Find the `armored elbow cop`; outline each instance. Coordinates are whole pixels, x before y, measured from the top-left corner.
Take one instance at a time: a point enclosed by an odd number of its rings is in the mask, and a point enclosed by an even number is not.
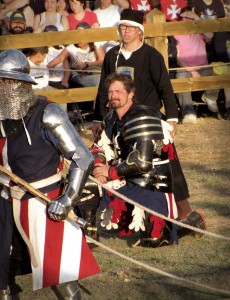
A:
[[[117,166],[117,174],[121,177],[125,177],[127,181],[129,181],[142,187],[152,190],[158,190],[164,192],[168,192],[166,193],[172,192],[172,181],[171,168],[170,164],[169,159],[164,158],[162,154],[161,156],[156,155],[156,158],[151,158],[146,155],[150,151],[145,151],[141,155],[141,152],[137,150],[133,150],[127,158],[126,161],[122,163]],[[153,157],[153,147],[149,147],[149,149],[152,153]],[[141,143],[142,146],[145,143]]]
[[[133,108],[124,119],[122,125],[124,140],[133,150],[129,154],[124,163],[117,167],[118,175],[125,174],[127,180],[147,189],[153,190],[157,189],[163,192],[172,192],[171,175],[171,169],[169,159],[162,154],[162,148],[164,136],[162,128],[160,116],[158,112],[151,108],[143,105],[138,105]]]
[[[65,191],[66,198],[69,203],[64,203],[67,205],[75,206],[75,202],[80,198],[82,191],[89,174],[93,168],[93,157],[92,155],[82,140],[69,120],[67,115],[63,109],[58,105],[54,103],[50,103],[46,107],[41,121],[44,128],[54,134],[58,141],[57,147],[63,155],[72,154],[71,160],[76,163],[76,168],[71,168],[67,177],[68,182]]]

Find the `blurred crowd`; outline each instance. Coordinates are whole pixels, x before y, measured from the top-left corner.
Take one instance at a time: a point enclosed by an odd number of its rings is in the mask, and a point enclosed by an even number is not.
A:
[[[96,0],[92,1],[78,0],[1,0],[0,5],[0,35],[12,34],[37,33],[52,31],[81,30],[91,28],[113,27],[118,25],[121,12],[127,8],[142,11],[145,15],[155,8],[161,10],[165,15],[167,22],[181,21],[185,22],[193,20],[224,18],[230,16],[230,0],[160,0]],[[31,67],[31,74],[38,83],[37,88],[49,89],[56,88],[61,89],[88,86],[98,86],[100,81],[100,71],[105,55],[110,49],[119,44],[119,41],[111,41],[91,43],[82,43],[67,45],[55,45],[51,47],[40,47],[22,50],[29,60]],[[214,33],[182,35],[168,37],[169,68],[174,68],[170,73],[170,78],[184,78],[206,76],[217,74],[229,74],[230,46],[230,32],[219,32]],[[177,93],[178,107],[180,112],[182,123],[188,123],[193,124],[197,122],[198,106],[193,103],[200,102],[206,104],[210,114],[218,114],[220,106],[224,108],[225,113],[230,119],[230,89],[220,90],[208,90],[201,93]],[[92,103],[90,109],[94,108]],[[214,65],[210,69],[210,64]]]

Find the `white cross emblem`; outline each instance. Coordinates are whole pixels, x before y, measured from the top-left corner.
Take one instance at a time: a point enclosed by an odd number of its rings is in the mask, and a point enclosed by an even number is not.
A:
[[[141,1],[141,3],[142,5],[137,4],[137,9],[140,10],[146,11],[150,10],[150,5],[146,3],[148,2],[145,0]]]
[[[170,5],[171,7],[171,9],[168,8],[167,11],[167,15],[168,15],[172,14],[171,19],[173,19],[177,18],[177,15],[180,14],[181,8],[175,9],[177,8],[177,4],[175,5]]]

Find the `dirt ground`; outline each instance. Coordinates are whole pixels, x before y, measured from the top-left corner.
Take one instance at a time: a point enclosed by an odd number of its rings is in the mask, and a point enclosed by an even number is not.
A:
[[[209,300],[216,299],[230,299],[230,272],[229,241],[206,236],[199,238],[188,236],[180,240],[179,244],[155,249],[139,248],[128,248],[126,239],[114,238],[104,233],[100,240],[105,245],[125,255],[156,269],[181,277],[182,280],[176,280],[136,265],[132,262],[121,258],[99,247],[93,251],[101,269],[101,273],[80,281],[83,299],[100,300],[130,299],[134,300],[145,299],[205,299]],[[175,141],[177,149],[190,190],[190,203],[193,209],[201,208],[205,215],[208,231],[230,237],[230,137],[230,121],[211,118],[200,118],[197,125],[178,125],[178,131]],[[57,299],[50,288],[32,292],[31,275],[17,277],[17,281],[23,289],[20,299],[48,300]],[[85,142],[89,145],[92,140],[91,132],[87,129],[83,135]],[[191,281],[190,283],[182,281],[183,279]],[[205,286],[197,286],[196,282]],[[222,290],[229,291],[226,294]]]

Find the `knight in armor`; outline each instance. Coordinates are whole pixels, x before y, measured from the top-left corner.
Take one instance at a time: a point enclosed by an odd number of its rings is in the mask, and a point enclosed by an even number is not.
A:
[[[173,219],[177,218],[177,211],[173,193],[171,169],[168,156],[168,151],[172,141],[170,136],[167,132],[166,123],[161,121],[159,113],[155,110],[145,105],[138,105],[134,100],[135,85],[133,81],[129,75],[115,73],[108,76],[106,80],[106,84],[108,88],[108,94],[110,111],[105,118],[103,130],[96,140],[92,148],[92,152],[95,159],[95,166],[93,174],[100,182],[106,184],[120,193],[141,205]],[[138,239],[133,244],[145,247],[156,247],[177,242],[177,230],[176,225],[165,221],[161,218],[153,214],[147,213],[139,207],[127,203],[113,195],[104,189],[100,205],[102,212],[102,225],[108,229],[118,229],[120,234],[129,236],[132,233],[139,233]]]
[[[1,188],[0,201],[0,299],[11,299],[19,296],[20,288],[15,282],[15,276],[20,274],[22,269],[24,256],[28,256],[24,240],[31,246],[30,251],[37,263],[26,265],[26,272],[33,272],[33,286],[34,290],[52,285],[55,292],[64,299],[81,299],[81,295],[77,280],[99,272],[98,266],[86,242],[80,226],[72,221],[66,220],[69,212],[75,209],[81,199],[81,195],[89,174],[93,168],[93,157],[69,120],[65,112],[59,105],[49,102],[46,97],[36,96],[31,86],[37,83],[29,75],[30,68],[26,57],[19,50],[11,49],[0,53],[0,111],[1,129],[0,133],[1,157],[1,165],[23,179],[52,199],[49,207],[39,199],[15,184],[4,175],[0,175]],[[66,177],[62,175],[65,158],[71,162]],[[81,260],[87,257],[83,271]],[[75,259],[79,262],[74,269]],[[85,220],[79,219],[82,225]]]

